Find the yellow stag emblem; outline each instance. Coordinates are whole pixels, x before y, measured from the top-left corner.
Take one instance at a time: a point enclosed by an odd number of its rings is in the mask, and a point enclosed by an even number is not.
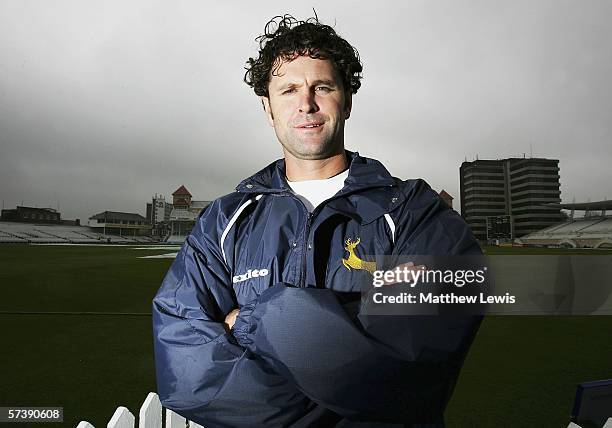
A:
[[[342,260],[343,264],[347,269],[366,270],[372,274],[376,269],[376,263],[362,260],[355,253],[355,247],[361,242],[359,237],[356,241],[352,241],[349,237],[345,242],[346,246],[343,248],[349,253],[349,257],[347,259],[343,258]]]

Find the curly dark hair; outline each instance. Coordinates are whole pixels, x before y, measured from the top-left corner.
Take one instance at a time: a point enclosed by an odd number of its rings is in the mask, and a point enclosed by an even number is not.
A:
[[[283,61],[290,61],[296,56],[307,55],[314,59],[329,59],[341,77],[344,89],[349,90],[355,95],[361,85],[362,67],[357,50],[344,39],[339,36],[331,26],[320,23],[315,11],[315,17],[302,21],[296,20],[292,15],[275,16],[265,25],[264,34],[255,39],[259,44],[259,58],[248,58],[244,80],[254,91],[259,96],[269,96],[268,87],[270,77],[276,74]]]

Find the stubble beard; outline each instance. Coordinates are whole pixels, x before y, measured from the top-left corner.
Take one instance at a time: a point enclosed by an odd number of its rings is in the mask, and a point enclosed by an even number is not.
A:
[[[343,152],[342,129],[337,132],[331,134],[316,136],[322,140],[319,143],[314,141],[306,135],[301,138],[299,135],[293,135],[291,130],[284,137],[277,132],[277,137],[286,152],[298,159],[307,160],[319,160],[328,158]]]
[[[314,160],[325,159],[334,155],[337,154],[338,150],[336,146],[339,146],[334,140],[326,138],[322,143],[318,144],[302,142],[297,139],[291,139],[294,141],[286,142],[281,141],[281,144],[285,150],[298,159],[309,160]]]

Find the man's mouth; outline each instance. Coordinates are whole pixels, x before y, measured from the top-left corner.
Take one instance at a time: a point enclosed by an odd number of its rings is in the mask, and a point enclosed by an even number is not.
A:
[[[297,126],[297,128],[309,129],[316,128],[323,126],[324,123],[314,122],[310,122],[312,123],[308,123],[302,124]]]

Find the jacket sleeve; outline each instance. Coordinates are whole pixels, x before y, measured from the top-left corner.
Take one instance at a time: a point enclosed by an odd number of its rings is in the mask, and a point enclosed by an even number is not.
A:
[[[482,316],[449,315],[421,316],[359,315],[357,324],[351,320],[331,290],[311,288],[294,288],[278,283],[260,295],[247,318],[238,320],[234,328],[238,341],[267,361],[280,373],[293,380],[302,391],[315,401],[350,419],[409,423],[439,421],[452,391],[464,358],[480,323]],[[411,200],[409,207],[396,213],[397,234],[394,255],[429,254],[443,255],[480,254],[478,245],[464,221],[454,215],[424,182],[408,196]]]
[[[165,277],[152,305],[154,346],[158,394],[163,406],[209,428],[230,426],[239,427],[264,426],[264,420],[280,426],[301,416],[311,402],[290,383],[236,342],[232,335],[226,332],[223,323],[225,316],[237,306],[227,268],[215,244],[214,236],[206,232],[201,219],[187,239]]]

